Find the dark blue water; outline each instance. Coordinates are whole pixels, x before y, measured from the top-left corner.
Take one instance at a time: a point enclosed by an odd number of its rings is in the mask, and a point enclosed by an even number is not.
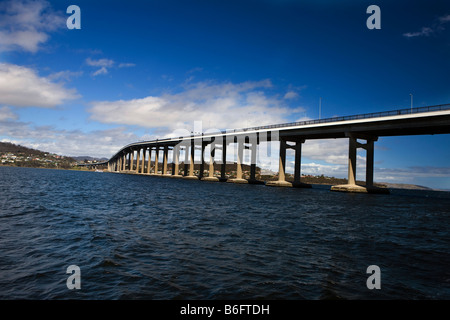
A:
[[[298,189],[273,188],[257,185],[240,185],[120,174],[0,167],[0,299],[336,299],[450,299],[450,192],[393,191],[391,195],[350,194],[330,192],[328,188]],[[378,265],[381,271],[381,289],[369,290],[366,285],[368,265]],[[75,264],[81,268],[81,289],[68,290],[66,268]]]

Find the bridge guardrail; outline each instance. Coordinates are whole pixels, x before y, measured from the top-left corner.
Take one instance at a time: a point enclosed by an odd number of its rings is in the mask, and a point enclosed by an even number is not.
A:
[[[231,132],[235,133],[244,132],[251,130],[272,129],[282,128],[286,127],[307,125],[325,123],[343,121],[363,119],[376,118],[399,115],[413,114],[427,112],[450,110],[450,104],[443,104],[439,105],[420,107],[377,112],[347,116],[334,117],[328,118],[286,123],[253,127],[222,131],[223,133],[227,133]],[[151,141],[147,141],[142,143],[163,142],[170,141],[176,138],[168,138],[164,139],[158,139]],[[198,134],[196,135],[179,137],[180,140],[187,138],[193,138],[200,137],[204,134]],[[128,147],[137,144],[133,143],[122,147],[116,154],[117,154]]]

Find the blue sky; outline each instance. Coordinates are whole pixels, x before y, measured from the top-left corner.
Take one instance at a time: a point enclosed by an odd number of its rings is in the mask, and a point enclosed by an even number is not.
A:
[[[321,118],[410,107],[412,93],[414,107],[450,103],[450,3],[446,1],[314,1],[287,0],[193,1],[66,1],[0,1],[0,139],[61,154],[109,157],[124,145],[135,141],[167,136],[180,129],[192,129],[194,121],[201,120],[204,128],[224,129],[318,118],[320,96],[322,100]],[[375,181],[421,184],[435,188],[450,189],[450,135],[435,136],[397,137],[379,138],[375,153]],[[346,177],[347,140],[306,141],[303,151],[303,172]],[[81,30],[68,30],[66,8],[74,3],[81,8]],[[373,3],[381,8],[381,29],[368,30],[366,8]],[[362,168],[357,170],[360,178],[364,176],[364,153],[358,153]]]

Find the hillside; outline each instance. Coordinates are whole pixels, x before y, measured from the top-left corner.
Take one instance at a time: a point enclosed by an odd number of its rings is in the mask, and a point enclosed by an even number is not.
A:
[[[42,151],[33,149],[19,145],[7,142],[0,142],[0,155],[2,154],[11,153],[16,155],[20,155],[18,154],[29,156],[33,155],[38,156],[43,156],[47,153]]]
[[[58,155],[22,146],[7,142],[0,142],[0,165],[23,167],[53,168],[60,168],[67,169],[72,167],[76,161],[72,158]]]

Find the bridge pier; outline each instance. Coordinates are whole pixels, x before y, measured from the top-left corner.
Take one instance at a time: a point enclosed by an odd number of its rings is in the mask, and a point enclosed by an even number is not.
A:
[[[138,175],[139,174],[140,164],[140,153],[141,149],[139,147],[136,151],[136,167],[135,171]]]
[[[278,181],[270,181],[266,183],[267,186],[284,187],[309,188],[311,188],[312,185],[301,182],[301,145],[306,141],[303,139],[297,139],[293,141],[296,145],[288,145],[287,140],[280,138],[280,147],[279,166]],[[290,148],[295,150],[294,180],[294,182],[290,182],[286,181],[285,174],[286,150]]]
[[[219,180],[219,178],[215,177],[214,174],[214,167],[215,155],[215,151],[216,147],[215,142],[214,142],[210,144],[210,153],[209,168],[208,177],[204,177],[201,179],[205,181],[218,182]]]
[[[179,178],[183,177],[179,174],[179,161],[180,149],[180,145],[178,144],[174,146],[172,150],[172,173],[171,177],[175,178]]]
[[[219,181],[224,182],[228,181],[227,180],[226,173],[226,162],[227,144],[226,137],[224,136],[222,140],[222,159],[221,170],[221,174],[219,180]]]
[[[158,170],[159,170],[158,166],[159,168],[159,146],[156,146],[155,151],[154,169],[154,170],[153,174],[150,175],[159,175]]]
[[[236,178],[226,180],[228,181],[226,182],[245,184],[249,182],[245,179],[243,179],[243,173],[242,166],[243,160],[244,142],[242,138],[238,137],[237,140],[237,151],[236,172]]]
[[[162,176],[171,176],[167,173],[168,167],[168,152],[169,150],[167,145],[165,145],[163,149],[163,163]]]
[[[146,148],[144,148],[146,147],[142,148],[142,155],[141,168],[141,172],[139,173],[144,174],[145,172],[145,164],[146,152]]]
[[[331,191],[358,193],[376,193],[389,194],[389,189],[376,187],[373,184],[374,158],[374,141],[377,141],[378,137],[372,137],[364,135],[355,135],[351,133],[346,133],[349,139],[348,166],[348,184],[342,185],[336,185],[331,187]],[[366,150],[366,186],[356,185],[357,148],[362,148]],[[360,139],[366,140],[366,144],[362,144],[357,141],[358,137]]]
[[[265,184],[268,186],[285,187],[292,187],[292,183],[285,180],[285,170],[286,154],[287,144],[286,140],[280,138],[280,142],[279,161],[279,165],[278,180],[276,181],[269,181]]]
[[[185,179],[198,180],[198,177],[194,175],[194,166],[195,146],[195,141],[193,138],[190,142],[190,145],[186,145],[186,160],[189,161],[189,173],[183,177]],[[185,167],[186,169],[186,165],[185,163]],[[189,149],[189,153],[188,151]]]

